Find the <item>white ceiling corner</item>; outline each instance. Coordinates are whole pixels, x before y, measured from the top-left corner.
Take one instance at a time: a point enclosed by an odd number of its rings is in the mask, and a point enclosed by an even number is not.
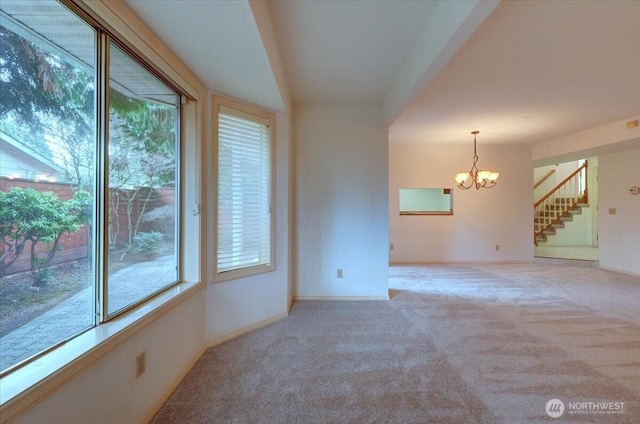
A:
[[[127,4],[194,73],[206,87],[218,93],[233,97],[273,110],[280,110],[284,108],[249,2],[245,0],[226,1],[178,0],[155,1],[135,0],[124,0]]]
[[[166,0],[162,1],[124,0],[134,10],[210,89],[266,107],[278,109],[283,102],[274,73],[284,76],[293,102],[355,103],[376,102],[385,108],[391,142],[468,143],[471,130],[480,130],[479,142],[534,145],[640,114],[640,24],[640,1],[540,2],[492,1],[431,1],[351,0],[335,1],[269,0],[269,13],[283,69],[272,69],[251,5],[245,0],[229,1]]]

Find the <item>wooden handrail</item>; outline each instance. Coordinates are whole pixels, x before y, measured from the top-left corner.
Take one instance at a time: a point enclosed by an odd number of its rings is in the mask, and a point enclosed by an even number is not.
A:
[[[554,169],[552,169],[536,183],[534,185],[534,190],[537,188],[556,172],[556,170]]]
[[[538,241],[538,237],[542,235],[551,228],[561,222],[562,218],[569,215],[579,204],[588,202],[588,179],[587,174],[588,162],[586,161],[579,167],[534,204],[534,242],[537,247]],[[551,234],[555,234],[554,230]]]
[[[534,204],[534,209],[538,206],[548,198],[557,190],[561,187],[576,175],[584,169],[588,168],[588,161],[585,160],[585,163],[573,172],[561,182],[558,184],[552,189],[544,196]]]

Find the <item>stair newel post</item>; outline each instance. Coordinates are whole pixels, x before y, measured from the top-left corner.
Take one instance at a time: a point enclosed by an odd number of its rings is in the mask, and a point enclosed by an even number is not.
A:
[[[584,196],[583,194],[584,202],[582,203],[588,203],[588,162],[589,161],[585,160],[584,167],[584,179],[585,183],[584,186],[585,187],[584,192]]]

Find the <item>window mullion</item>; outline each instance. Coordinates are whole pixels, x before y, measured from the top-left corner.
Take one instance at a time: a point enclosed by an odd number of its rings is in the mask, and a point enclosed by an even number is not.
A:
[[[96,121],[96,126],[98,141],[96,151],[96,185],[96,208],[96,223],[94,233],[95,264],[96,280],[96,314],[99,324],[107,320],[107,304],[108,291],[107,282],[108,254],[109,250],[108,241],[108,171],[108,116],[109,46],[109,38],[104,32],[99,31],[97,51],[96,82],[97,87],[96,94],[96,108],[97,112]]]

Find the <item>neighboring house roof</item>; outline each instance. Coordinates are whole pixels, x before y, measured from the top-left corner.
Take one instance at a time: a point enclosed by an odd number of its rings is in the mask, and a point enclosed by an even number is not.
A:
[[[0,177],[35,179],[45,179],[51,181],[55,181],[55,176],[60,175],[64,173],[64,169],[59,166],[50,158],[38,152],[24,143],[4,132],[0,131],[0,164]]]

